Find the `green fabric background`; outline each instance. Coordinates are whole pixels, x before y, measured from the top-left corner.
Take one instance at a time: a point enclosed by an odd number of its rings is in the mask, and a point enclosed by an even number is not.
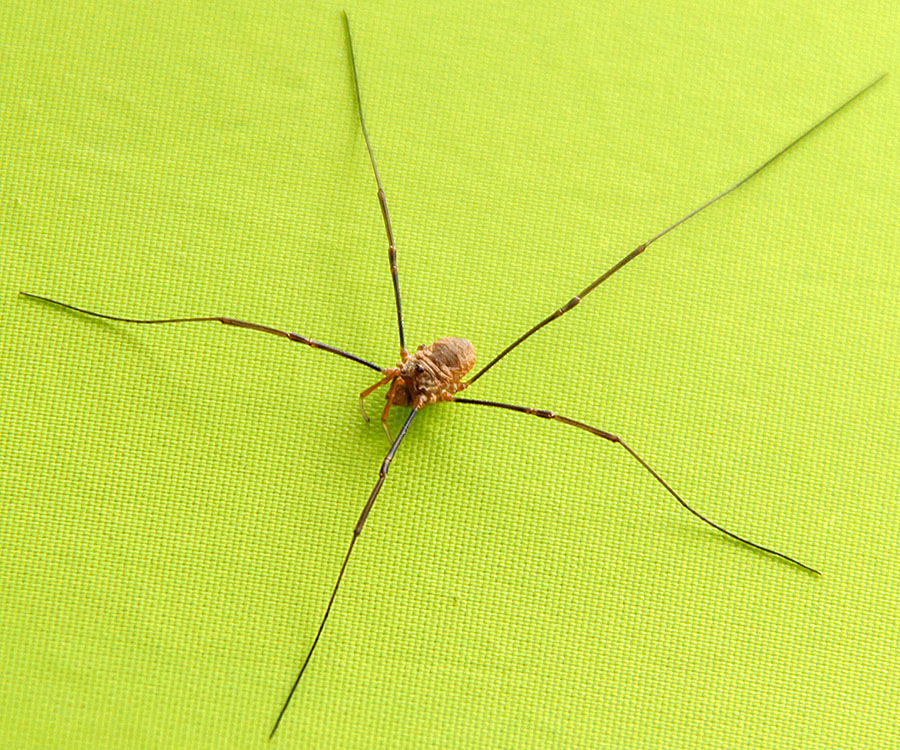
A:
[[[356,550],[330,624],[273,748],[883,748],[899,746],[898,485],[900,481],[900,179],[900,18],[895,3],[797,2],[553,3],[350,3],[367,116],[395,224],[409,339],[420,344],[446,334],[471,338],[483,362],[640,242],[737,179],[881,71],[889,79],[759,178],[671,235],[481,380],[469,395],[547,408],[619,433],[697,507],[726,526],[822,568],[821,580],[727,540],[688,516],[624,451],[564,426],[470,406],[429,408],[414,424]],[[397,355],[385,240],[356,115],[338,5],[286,0],[146,3],[7,0],[0,9],[0,332],[2,380],[0,746],[20,748],[260,748],[317,626],[352,529],[388,445],[378,425],[362,423],[354,400],[375,373],[279,339],[211,324],[147,329],[86,319],[17,297],[21,288],[117,315],[225,314],[291,329],[388,365]]]

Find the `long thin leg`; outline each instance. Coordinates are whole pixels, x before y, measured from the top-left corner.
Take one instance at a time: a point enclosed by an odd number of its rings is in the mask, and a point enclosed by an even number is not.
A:
[[[316,647],[322,633],[330,612],[352,551],[355,543],[360,534],[375,500],[378,495],[385,480],[390,464],[418,409],[413,408],[401,430],[391,447],[381,466],[378,480],[373,488],[354,529],[352,537],[323,617],[313,642],[268,737],[272,739],[284,715]]]
[[[785,554],[750,541],[727,530],[705,517],[686,503],[664,479],[641,457],[616,435],[575,420],[558,415],[551,411],[496,402],[455,397],[453,401],[460,403],[466,403],[499,408],[531,415],[560,422],[589,432],[610,442],[620,444],[634,458],[686,509],[695,516],[715,529],[740,542],[769,554],[776,556],[796,565],[805,570],[820,575],[819,571]]]
[[[329,352],[366,366],[380,373],[382,369],[368,361],[344,351],[299,335],[294,333],[284,331],[267,326],[220,316],[158,319],[137,319],[114,316],[94,312],[38,295],[25,292],[19,292],[22,296],[50,303],[57,306],[90,316],[112,321],[143,324],[181,323],[188,322],[217,322],[227,325],[259,331],[279,336],[295,342],[304,344],[312,348]]]
[[[373,151],[365,123],[364,118],[354,51],[348,16],[344,11],[343,16],[346,32],[358,112],[361,127],[373,170],[378,190],[378,198],[382,213],[389,246],[389,261],[393,284],[401,352],[401,358],[405,361],[407,354],[405,345],[403,321],[400,296],[395,243],[385,195],[377,168]]]
[[[841,104],[762,164],[740,180],[649,239],[623,258],[560,308],[530,329],[502,351],[467,381],[468,386],[473,383],[510,352],[543,327],[572,309],[581,302],[584,297],[624,266],[646,250],[651,244],[730,193],[736,190],[767,167],[884,78],[886,74],[883,74]]]

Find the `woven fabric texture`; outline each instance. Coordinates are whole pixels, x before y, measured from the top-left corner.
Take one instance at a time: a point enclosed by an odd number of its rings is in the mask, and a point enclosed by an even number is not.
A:
[[[409,344],[451,335],[470,338],[482,364],[636,246],[757,166],[826,112],[883,71],[887,79],[752,182],[666,237],[483,377],[468,395],[553,410],[619,434],[699,510],[726,527],[822,569],[821,579],[731,541],[690,516],[621,448],[564,425],[474,406],[439,405],[415,419],[354,553],[329,625],[273,745],[265,739],[317,627],[353,528],[388,446],[377,420],[382,396],[369,401],[370,424],[361,421],[355,397],[377,377],[365,367],[270,336],[211,324],[134,327],[91,319],[18,297],[21,289],[110,314],[140,317],[225,315],[291,330],[388,366],[398,351],[386,242],[354,104],[340,5],[286,1],[167,2],[8,0],[0,8],[0,383],[0,508],[0,746],[12,748],[885,748],[898,746],[900,399],[900,174],[900,25],[894,2],[750,2],[349,3],[366,113],[395,228]]]

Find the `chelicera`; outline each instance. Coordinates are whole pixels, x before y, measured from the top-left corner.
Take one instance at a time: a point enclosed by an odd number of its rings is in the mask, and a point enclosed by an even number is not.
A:
[[[385,196],[365,123],[349,22],[345,13],[344,21],[358,117],[376,182],[378,198],[388,242],[389,261],[393,284],[400,349],[400,361],[393,366],[382,368],[366,359],[301,335],[264,325],[221,316],[153,319],[128,318],[97,313],[39,295],[21,292],[25,296],[91,316],[116,321],[143,324],[198,322],[215,322],[270,334],[345,358],[377,372],[380,378],[359,394],[359,404],[365,419],[364,400],[378,388],[387,386],[386,402],[381,415],[381,421],[391,445],[380,467],[379,476],[359,517],[319,627],[271,730],[270,738],[275,734],[322,634],[354,546],[386,478],[390,465],[414,418],[421,409],[436,403],[455,403],[483,406],[535,416],[578,428],[613,444],[619,444],[671,495],[688,511],[707,524],[735,540],[815,574],[817,570],[783,553],[756,543],[723,528],[695,510],[637,453],[615,434],[547,410],[498,402],[464,398],[458,394],[472,385],[512,351],[542,328],[573,309],[588,295],[620,269],[643,253],[654,242],[747,182],[881,80],[884,74],[853,95],[739,181],[638,246],[559,308],[525,332],[466,380],[475,365],[475,351],[471,342],[461,338],[445,337],[418,348],[411,354],[406,350],[394,237]],[[410,408],[409,414],[395,439],[387,428],[387,417],[393,406]]]

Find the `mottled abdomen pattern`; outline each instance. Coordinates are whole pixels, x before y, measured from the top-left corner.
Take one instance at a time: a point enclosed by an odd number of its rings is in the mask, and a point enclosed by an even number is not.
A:
[[[424,405],[441,400],[449,400],[453,394],[466,387],[460,381],[475,365],[475,352],[471,343],[466,339],[449,337],[439,339],[427,346],[421,346],[399,366],[402,385],[394,390],[393,405]]]

